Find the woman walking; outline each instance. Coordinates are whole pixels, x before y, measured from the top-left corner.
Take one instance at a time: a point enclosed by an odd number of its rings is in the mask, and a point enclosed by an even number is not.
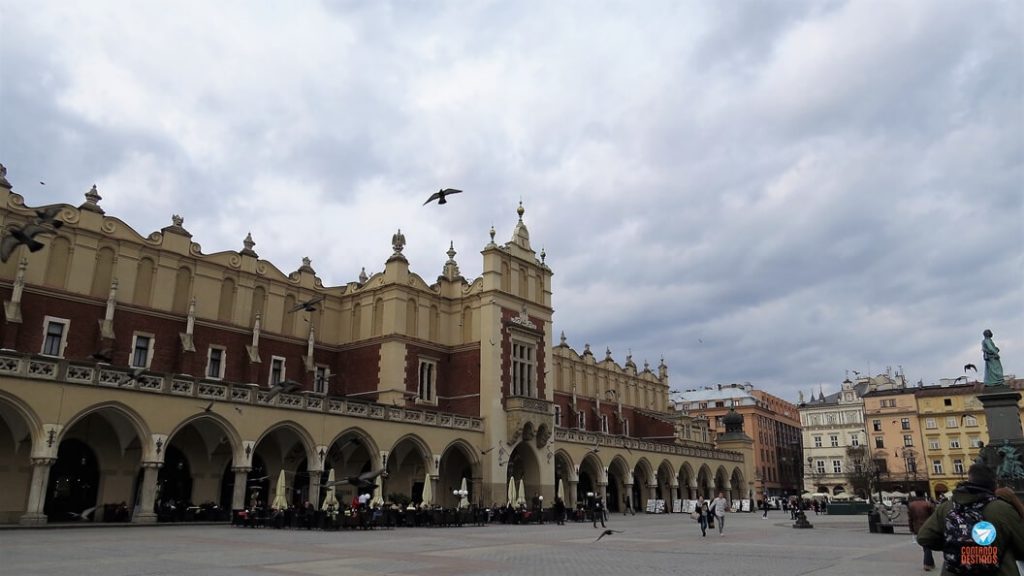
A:
[[[703,497],[699,497],[695,507],[694,514],[702,533],[702,537],[706,537],[706,534],[708,526],[708,518],[710,511],[707,503]]]

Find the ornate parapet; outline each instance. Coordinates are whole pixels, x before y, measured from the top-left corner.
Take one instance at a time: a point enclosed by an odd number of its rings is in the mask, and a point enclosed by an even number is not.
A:
[[[542,447],[548,443],[554,425],[553,412],[553,403],[542,399],[527,397],[506,397],[506,406],[507,432],[510,444],[521,440],[528,441],[536,441],[538,447]]]

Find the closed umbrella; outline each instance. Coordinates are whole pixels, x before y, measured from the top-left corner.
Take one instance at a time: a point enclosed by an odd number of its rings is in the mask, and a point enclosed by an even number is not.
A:
[[[328,478],[328,486],[323,504],[322,505],[322,510],[326,510],[332,506],[336,509],[340,506],[336,496],[334,483],[335,479],[335,472],[333,468],[329,471]]]
[[[525,490],[524,485],[523,478],[520,478],[518,488],[517,501],[517,505],[525,505],[526,501],[525,496]]]
[[[422,493],[422,506],[430,506],[432,502],[432,491],[431,480],[428,472],[425,476],[424,485]]]
[[[469,506],[467,486],[467,482],[465,477],[463,477],[461,482],[460,493],[461,496],[459,504],[459,508],[468,508]]]
[[[561,479],[559,479],[557,484],[556,497],[564,502],[564,493],[563,484]]]
[[[507,497],[508,505],[512,506],[516,504],[516,485],[514,476],[510,476],[508,482]]]
[[[280,510],[288,507],[286,495],[286,482],[285,471],[281,469],[275,490],[275,496],[271,508]]]

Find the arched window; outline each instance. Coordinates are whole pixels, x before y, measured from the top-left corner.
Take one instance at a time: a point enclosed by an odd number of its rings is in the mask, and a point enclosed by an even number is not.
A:
[[[362,312],[360,304],[356,303],[353,307],[352,316],[352,341],[357,340],[361,338],[361,320]]]
[[[462,339],[464,343],[472,342],[473,326],[473,312],[472,308],[468,306],[464,308],[462,316]]]
[[[172,312],[181,314],[185,314],[188,310],[191,293],[192,274],[189,268],[182,266],[177,271],[175,283],[174,298],[172,306]]]
[[[90,293],[93,297],[105,298],[108,296],[113,275],[113,270],[115,254],[113,248],[105,247],[98,250],[94,272],[93,281]]]
[[[140,306],[149,306],[155,272],[155,263],[151,258],[144,257],[139,260],[137,267],[135,287],[132,302]]]
[[[411,298],[407,301],[406,310],[406,334],[411,337],[417,337],[418,319],[418,307],[415,299]]]
[[[383,332],[383,310],[384,306],[382,298],[375,299],[373,310],[373,336],[380,336]]]
[[[49,255],[44,282],[47,285],[59,288],[64,288],[70,259],[71,245],[69,241],[63,237],[59,236],[54,238],[49,247]]]
[[[261,286],[254,287],[250,312],[249,325],[251,327],[255,325],[256,314],[260,314],[262,319],[266,296],[266,290]]]
[[[235,282],[230,278],[225,278],[222,283],[220,293],[218,313],[218,320],[225,322],[231,322],[233,319],[233,315],[235,292]]]

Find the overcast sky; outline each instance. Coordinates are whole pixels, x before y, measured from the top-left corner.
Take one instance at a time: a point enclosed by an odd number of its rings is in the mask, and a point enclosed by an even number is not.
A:
[[[0,158],[16,191],[31,205],[64,202],[78,205],[91,185],[97,183],[104,208],[146,236],[180,214],[206,253],[239,249],[250,230],[260,256],[290,273],[308,256],[326,285],[340,285],[383,268],[395,229],[402,228],[412,269],[431,283],[440,273],[452,240],[463,275],[476,278],[492,223],[500,243],[510,239],[520,198],[536,252],[544,248],[553,277],[555,327],[579,352],[587,342],[600,359],[608,346],[619,363],[667,360],[673,389],[746,381],[795,402],[798,390],[835,391],[849,370],[878,373],[901,365],[911,383],[961,375],[965,362],[981,366],[981,332],[992,328],[1007,373],[1024,374],[1024,6],[1017,1],[703,2],[168,2],[0,2]],[[446,186],[466,190],[444,207],[420,205],[430,193]]]

